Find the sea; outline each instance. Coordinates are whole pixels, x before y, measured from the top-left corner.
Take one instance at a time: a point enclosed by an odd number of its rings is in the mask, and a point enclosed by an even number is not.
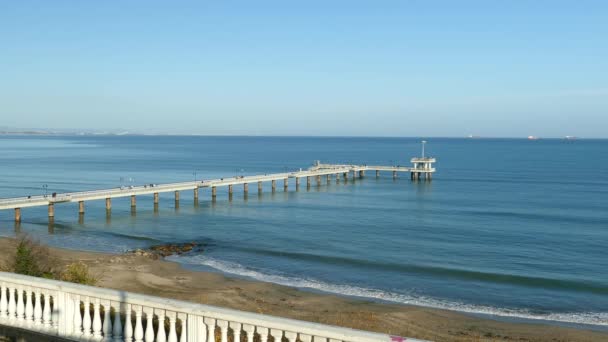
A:
[[[111,216],[106,215],[104,200],[87,202],[85,218],[79,218],[77,203],[57,204],[54,223],[49,225],[45,207],[22,209],[22,223],[16,226],[12,210],[0,212],[0,236],[12,237],[25,233],[49,245],[63,248],[116,253],[169,242],[195,242],[205,244],[203,251],[169,258],[184,267],[373,301],[408,304],[445,309],[509,320],[543,321],[561,325],[579,325],[604,329],[608,324],[608,140],[426,138],[426,155],[437,158],[434,180],[413,182],[406,173],[393,180],[392,174],[368,172],[363,179],[326,183],[296,189],[293,178],[286,193],[281,182],[273,194],[268,183],[260,196],[254,183],[245,197],[239,185],[230,201],[226,188],[219,188],[216,202],[211,200],[210,189],[202,189],[197,203],[190,192],[182,192],[178,208],[171,193],[161,194],[158,210],[154,210],[152,196],[138,196],[136,211],[130,209],[129,199],[113,199]],[[379,165],[410,165],[410,159],[421,154],[421,138],[324,137],[152,136],[0,136],[0,198],[158,183],[200,180],[299,170],[316,162]]]

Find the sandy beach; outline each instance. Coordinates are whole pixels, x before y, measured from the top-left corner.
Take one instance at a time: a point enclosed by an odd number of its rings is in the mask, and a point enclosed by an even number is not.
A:
[[[232,278],[219,274],[186,270],[176,263],[132,254],[119,255],[50,248],[51,254],[61,266],[77,261],[82,261],[89,265],[92,273],[98,277],[98,286],[231,308],[253,312],[404,336],[441,341],[608,341],[608,333],[590,331],[539,324],[509,323],[475,317],[455,312],[414,306],[383,304],[325,294],[314,293],[273,284]],[[6,265],[14,253],[15,241],[7,238],[0,238],[0,264]]]

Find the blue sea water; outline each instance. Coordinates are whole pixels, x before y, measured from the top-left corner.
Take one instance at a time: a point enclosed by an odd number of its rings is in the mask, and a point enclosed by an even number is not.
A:
[[[49,226],[45,208],[24,208],[21,226],[15,226],[12,211],[0,211],[0,236],[13,236],[22,231],[55,246],[96,251],[117,252],[164,242],[195,241],[208,244],[203,253],[170,258],[191,268],[214,271],[313,290],[386,301],[451,309],[465,312],[608,326],[608,140],[444,139],[428,139],[427,154],[437,157],[437,172],[432,182],[411,182],[407,174],[395,180],[387,173],[378,178],[368,173],[363,180],[326,184],[296,191],[292,179],[289,192],[271,193],[269,183],[260,197],[253,186],[245,199],[237,186],[233,200],[229,202],[226,189],[219,188],[217,201],[212,203],[209,190],[202,190],[198,204],[185,192],[177,209],[171,193],[162,195],[159,211],[154,211],[151,196],[138,196],[137,211],[132,213],[127,199],[114,199],[111,217],[106,217],[103,201],[87,202],[85,220],[79,221],[76,203],[57,205],[54,226]],[[0,198],[44,193],[43,184],[48,184],[48,192],[64,192],[139,184],[171,182],[203,179],[294,170],[307,167],[314,161],[345,163],[409,165],[409,159],[420,153],[419,139],[379,138],[106,136],[0,136]]]

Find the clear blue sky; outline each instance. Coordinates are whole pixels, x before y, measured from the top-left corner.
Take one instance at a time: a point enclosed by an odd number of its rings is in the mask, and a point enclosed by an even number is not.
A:
[[[608,1],[297,1],[18,1],[0,1],[0,127],[119,130],[193,134],[439,136],[464,136],[470,134],[485,136],[555,136],[608,137]]]

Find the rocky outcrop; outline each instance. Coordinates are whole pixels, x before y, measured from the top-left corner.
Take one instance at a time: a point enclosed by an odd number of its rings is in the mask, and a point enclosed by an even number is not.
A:
[[[190,242],[188,243],[171,243],[151,246],[151,247],[144,249],[136,249],[128,252],[129,253],[154,259],[162,258],[173,255],[179,255],[190,252],[195,251],[203,251],[203,244],[194,242]]]

